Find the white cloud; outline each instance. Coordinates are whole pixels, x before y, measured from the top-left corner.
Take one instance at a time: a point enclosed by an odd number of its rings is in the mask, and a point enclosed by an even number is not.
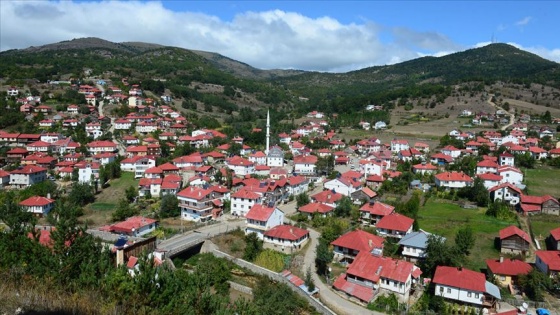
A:
[[[532,19],[532,17],[531,16],[528,16],[524,17],[524,18],[520,20],[515,23],[518,26],[525,26],[525,25],[529,24],[529,23]]]
[[[391,64],[408,60],[424,55],[439,56],[465,49],[442,34],[434,32],[422,32],[400,27],[388,27],[363,19],[358,23],[344,24],[331,17],[311,18],[298,13],[278,10],[239,13],[230,21],[225,21],[216,16],[193,12],[176,12],[166,9],[160,2],[148,1],[144,2],[128,1],[79,2],[63,1],[56,2],[34,1],[3,1],[0,13],[0,50],[16,49],[42,45],[82,37],[97,37],[115,42],[138,41],[215,52],[262,69],[282,68],[339,72],[352,70],[375,65]]]

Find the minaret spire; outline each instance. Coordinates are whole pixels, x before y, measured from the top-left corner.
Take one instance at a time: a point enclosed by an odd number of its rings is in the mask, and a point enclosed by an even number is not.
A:
[[[265,153],[268,157],[269,150],[270,140],[270,114],[268,109],[267,113],[266,130],[266,146]]]

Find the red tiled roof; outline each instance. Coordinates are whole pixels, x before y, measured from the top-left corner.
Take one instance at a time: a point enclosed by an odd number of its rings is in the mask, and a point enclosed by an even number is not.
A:
[[[521,238],[530,243],[531,243],[531,240],[528,234],[524,231],[520,229],[516,226],[512,225],[499,231],[499,235],[501,240],[505,239],[511,236],[516,235],[520,236]]]
[[[434,277],[432,281],[434,283],[468,290],[478,292],[486,292],[486,276],[482,273],[473,271],[468,269],[462,268],[443,266],[437,266]]]
[[[318,159],[317,156],[312,155],[309,155],[305,156],[298,156],[294,157],[294,164],[316,164]]]
[[[405,216],[397,213],[393,213],[385,216],[377,222],[376,227],[382,229],[398,231],[407,232],[414,223],[414,219]]]
[[[441,181],[461,181],[472,182],[472,178],[462,172],[458,172],[452,171],[454,172],[445,172],[435,175],[436,178]]]
[[[192,186],[184,189],[177,194],[178,197],[182,197],[192,199],[199,200],[203,199],[209,194],[213,191],[210,190],[197,187],[192,187]]]
[[[317,202],[313,202],[300,207],[299,207],[298,211],[307,213],[311,213],[311,214],[316,212],[322,214],[330,212],[334,210],[334,207],[321,203]]]
[[[275,208],[273,207],[269,207],[259,204],[254,204],[246,215],[246,219],[251,219],[257,221],[267,221],[275,210]]]
[[[55,202],[55,200],[40,196],[33,196],[31,197],[26,199],[20,202],[19,205],[24,206],[31,207],[36,206],[40,206],[42,207]]]
[[[153,224],[159,221],[152,219],[140,216],[135,216],[129,218],[124,221],[113,224],[110,229],[114,232],[119,232],[130,233],[134,230],[137,230],[141,228]]]
[[[535,253],[548,267],[550,271],[560,271],[560,251],[555,251],[537,250]]]
[[[384,240],[382,237],[360,230],[357,230],[346,233],[335,240],[331,243],[332,245],[346,248],[359,251],[359,252],[363,251],[370,252],[375,248],[383,248],[383,244]]]
[[[529,204],[542,205],[543,201],[541,196],[522,195],[521,198],[521,203]]]
[[[510,183],[504,183],[497,185],[489,189],[489,192],[492,192],[506,187],[516,192],[521,195],[522,193],[522,191],[518,188]]]
[[[138,258],[134,256],[130,256],[128,261],[127,264],[127,268],[131,269],[135,267],[138,261]]]
[[[15,170],[11,171],[11,174],[27,174],[27,175],[41,172],[45,172],[48,170],[46,169],[38,166],[30,165],[26,165],[22,167]]]
[[[340,200],[343,196],[342,194],[330,191],[331,190],[325,190],[323,191],[311,196],[311,200],[312,198],[318,202],[325,203],[334,203]]]
[[[496,174],[490,173],[486,173],[482,174],[478,174],[477,177],[478,177],[484,181],[501,181],[502,177],[502,176]]]
[[[425,164],[419,164],[413,165],[414,170],[415,169],[422,170],[437,170],[437,167],[431,164],[427,163]]]
[[[257,199],[261,197],[261,195],[247,189],[241,189],[236,192],[232,194],[232,197],[236,198],[253,199]]]
[[[495,162],[491,160],[485,159],[477,163],[477,167],[488,167],[497,168],[500,166]]]
[[[394,207],[390,205],[380,202],[376,202],[372,204],[368,203],[364,204],[360,209],[360,211],[366,211],[374,215],[385,216],[390,214],[394,212]]]
[[[295,241],[309,234],[309,231],[290,225],[278,225],[267,231],[263,234],[266,236],[279,239]]]
[[[515,276],[519,274],[528,274],[533,268],[527,263],[523,261],[515,259],[503,259],[503,262],[500,262],[500,260],[491,259],[487,259],[486,263],[488,267],[492,272],[493,274],[500,275],[504,275]]]
[[[374,296],[374,292],[372,288],[367,287],[346,281],[346,274],[344,273],[337,278],[333,284],[335,288],[359,299],[366,302],[370,302]]]
[[[409,276],[421,274],[421,271],[417,271],[417,267],[412,263],[387,257],[379,257],[365,251],[361,251],[356,257],[352,264],[348,268],[346,273],[376,282],[381,278],[385,278],[393,281],[406,282]]]
[[[558,241],[559,239],[560,241],[560,227],[555,229],[554,229],[550,231],[550,233],[554,240]]]

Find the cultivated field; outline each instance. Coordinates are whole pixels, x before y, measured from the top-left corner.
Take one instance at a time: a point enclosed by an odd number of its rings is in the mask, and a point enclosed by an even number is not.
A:
[[[418,214],[418,219],[419,227],[424,230],[444,237],[453,244],[456,232],[469,224],[476,238],[476,242],[464,267],[479,270],[486,267],[485,263],[485,259],[494,258],[499,258],[499,250],[495,248],[494,242],[500,230],[510,225],[517,225],[517,221],[502,221],[485,215],[486,208],[472,209],[464,209],[457,205],[444,200],[438,200],[430,199],[420,210]]]
[[[103,189],[96,197],[96,201],[93,203],[86,206],[84,210],[85,215],[80,218],[85,222],[86,222],[91,226],[99,226],[111,221],[111,216],[121,198],[124,198],[126,189],[131,186],[137,187],[138,181],[134,179],[134,173],[128,172],[122,172],[121,177],[110,181],[110,186]]]
[[[551,195],[556,198],[560,197],[560,169],[556,169],[546,166],[542,166],[536,169],[524,169],[525,178],[525,182],[528,188],[529,194],[534,195]]]

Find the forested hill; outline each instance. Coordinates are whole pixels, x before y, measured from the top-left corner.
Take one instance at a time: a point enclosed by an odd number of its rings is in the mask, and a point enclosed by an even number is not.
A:
[[[454,84],[477,81],[483,87],[498,81],[527,84],[538,83],[557,87],[560,83],[560,64],[548,60],[506,44],[493,44],[440,57],[424,57],[393,65],[372,67],[345,73],[324,73],[289,70],[260,70],[219,54],[137,42],[114,43],[96,38],[83,38],[28,49],[0,52],[0,76],[9,82],[33,78],[43,82],[47,80],[82,77],[84,68],[92,69],[94,75],[107,77],[107,70],[110,78],[127,77],[135,81],[158,80],[178,99],[199,101],[206,104],[210,97],[203,98],[195,88],[196,83],[207,83],[224,87],[224,93],[212,98],[212,106],[220,105],[227,114],[237,110],[237,106],[257,109],[266,106],[290,108],[300,114],[319,107],[327,113],[351,113],[363,109],[364,105],[373,103],[385,105],[390,108],[394,101],[405,98],[446,99]],[[298,102],[299,95],[308,98],[308,102]],[[249,102],[249,98],[257,101]]]

